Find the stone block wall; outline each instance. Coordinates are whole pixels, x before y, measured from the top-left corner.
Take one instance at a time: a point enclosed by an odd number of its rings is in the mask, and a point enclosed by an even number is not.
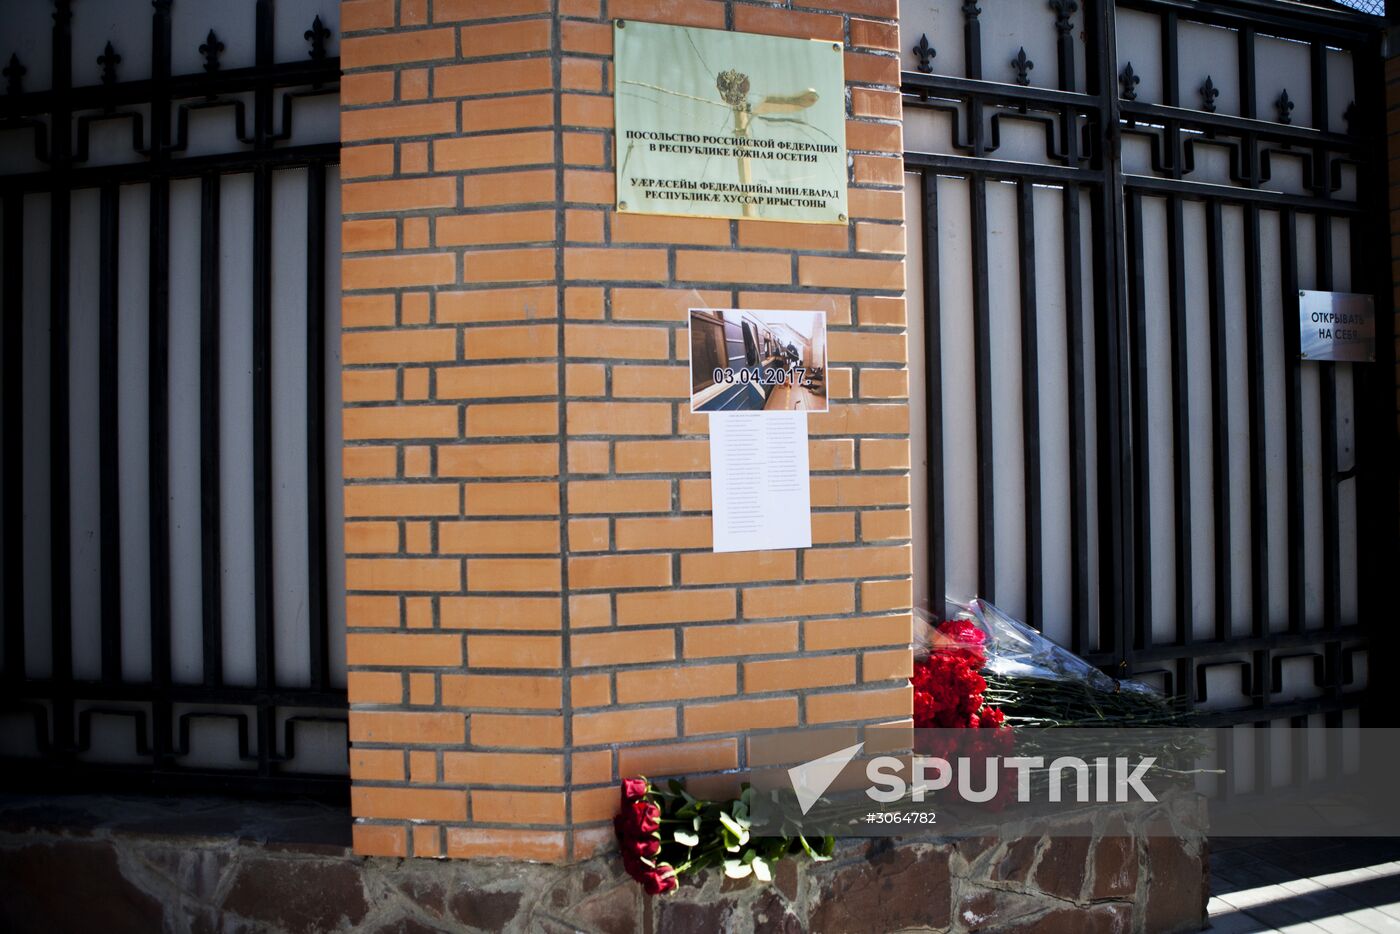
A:
[[[54,825],[23,803],[0,810],[0,928],[20,934],[87,929],[98,916],[107,932],[210,931],[304,934],[311,932],[463,932],[633,934],[722,931],[737,934],[863,934],[874,931],[920,930],[945,934],[1173,934],[1202,929],[1208,893],[1204,844],[1146,835],[1146,825],[1102,819],[1095,837],[1049,838],[1035,831],[1008,843],[985,837],[946,842],[917,836],[843,842],[831,863],[783,860],[771,885],[725,879],[718,872],[687,878],[676,893],[649,899],[613,857],[600,856],[564,867],[495,859],[444,861],[357,858],[343,845],[304,842],[317,818],[285,805],[267,809],[182,798],[177,815],[110,801],[69,801]]]
[[[579,860],[609,844],[619,776],[701,775],[696,787],[714,791],[734,781],[702,777],[745,767],[747,731],[807,724],[890,722],[909,718],[910,507],[901,140],[896,0],[800,0],[794,3],[691,0],[344,0],[342,5],[343,289],[348,650],[355,848],[360,854]],[[613,209],[612,20],[621,18],[821,39],[845,47],[851,222],[838,226],[619,215]],[[831,412],[810,418],[814,548],[727,555],[711,553],[707,418],[689,414],[686,313],[690,306],[819,309],[828,312]]]

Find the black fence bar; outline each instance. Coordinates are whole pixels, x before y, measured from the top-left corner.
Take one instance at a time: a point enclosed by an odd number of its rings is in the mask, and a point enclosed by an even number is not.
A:
[[[116,185],[106,185],[100,191],[99,246],[99,401],[99,453],[101,644],[101,669],[104,680],[120,680],[122,675],[121,638],[122,625],[119,454],[118,444],[119,422],[119,379],[116,349],[118,345],[120,190]]]
[[[1056,23],[1057,77],[1059,90],[1073,93],[1076,89],[1076,82],[1072,15],[1077,11],[1078,5],[1074,0],[1050,0],[1050,7],[1056,11]]]
[[[1130,361],[1132,409],[1132,444],[1134,455],[1132,474],[1134,500],[1139,506],[1133,513],[1134,571],[1137,591],[1132,613],[1132,648],[1139,649],[1152,646],[1152,580],[1153,576],[1150,501],[1150,463],[1148,378],[1148,345],[1146,335],[1146,311],[1143,202],[1140,193],[1130,192],[1125,207],[1128,255],[1128,327],[1131,334],[1132,350]]]
[[[0,256],[0,300],[3,304],[3,314],[0,318],[0,332],[3,336],[3,371],[0,375],[4,423],[12,436],[11,443],[3,445],[0,461],[3,465],[3,528],[5,561],[4,592],[0,597],[7,623],[3,628],[4,663],[2,668],[5,683],[15,683],[23,677],[25,669],[25,572],[22,516],[24,499],[23,446],[18,440],[23,437],[23,309],[25,253],[23,228],[24,196],[18,192],[3,197],[3,252]]]
[[[1375,517],[1394,517],[1400,509],[1395,478],[1400,474],[1400,455],[1395,428],[1394,375],[1396,371],[1396,337],[1388,217],[1381,208],[1387,203],[1386,163],[1376,154],[1358,167],[1357,198],[1376,208],[1352,225],[1353,276],[1350,288],[1375,297],[1375,363],[1350,365],[1357,418],[1355,431],[1358,579],[1358,612],[1363,620],[1393,619],[1393,574],[1400,555],[1395,522]],[[1365,138],[1385,139],[1388,116],[1385,105],[1385,83],[1381,33],[1372,35],[1363,55],[1354,55],[1356,105],[1355,129]],[[1372,659],[1389,659],[1400,642],[1393,626],[1377,625]],[[1376,706],[1386,712],[1394,709],[1382,699]]]
[[[1166,198],[1167,270],[1171,359],[1172,455],[1172,485],[1175,522],[1173,532],[1175,642],[1184,646],[1194,642],[1195,613],[1192,557],[1194,553],[1192,513],[1190,375],[1192,371],[1188,343],[1189,326],[1186,317],[1185,223],[1183,200],[1179,195]],[[1197,682],[1196,659],[1191,655],[1178,659],[1175,673],[1179,696],[1192,697],[1189,687]],[[1182,169],[1180,136],[1174,125],[1168,125],[1172,142],[1172,175],[1179,176]],[[1175,61],[1177,23],[1172,17],[1169,48]],[[1178,77],[1173,70],[1170,99],[1175,103]]]
[[[975,175],[969,182],[971,218],[972,274],[973,292],[975,393],[978,506],[978,594],[989,600],[995,601],[995,569],[994,452],[989,280],[987,205],[986,181]]]
[[[1125,185],[1130,189],[1147,193],[1164,195],[1177,194],[1201,200],[1215,199],[1224,202],[1280,210],[1289,208],[1308,211],[1328,210],[1345,215],[1362,215],[1368,208],[1363,204],[1352,204],[1317,198],[1256,189],[1137,175],[1130,175],[1125,180]]]
[[[1188,12],[1191,20],[1240,30],[1264,27],[1268,34],[1303,41],[1322,37],[1342,46],[1353,45],[1363,40],[1382,23],[1378,18],[1364,16],[1340,3],[1330,9],[1318,6],[1284,5],[1273,0],[1167,0],[1118,0],[1119,7],[1157,13],[1174,8]]]
[[[174,703],[222,704],[246,706],[264,703],[274,706],[313,708],[344,706],[344,692],[334,689],[318,691],[302,687],[274,687],[267,691],[254,686],[173,682],[159,693],[161,697]],[[74,679],[62,684],[37,679],[22,685],[7,684],[0,687],[0,698],[30,697],[44,700],[67,697],[106,702],[127,702],[147,700],[152,695],[149,683],[137,681],[115,682],[100,680]]]
[[[1090,183],[1103,181],[1094,170],[1079,170],[1062,166],[939,154],[919,153],[906,153],[905,166],[935,169],[946,175],[980,176],[985,178],[1015,180],[1021,178],[1028,178],[1038,182],[1051,183]]]
[[[1233,614],[1233,571],[1231,519],[1231,483],[1233,460],[1230,448],[1229,357],[1228,308],[1225,296],[1225,242],[1222,206],[1217,200],[1207,204],[1208,315],[1210,331],[1212,400],[1212,458],[1214,577],[1214,632],[1216,641],[1224,641],[1230,637]]]
[[[253,258],[252,310],[253,394],[252,436],[254,575],[254,632],[256,679],[259,687],[271,684],[276,675],[273,588],[274,562],[272,512],[272,376],[271,365],[272,267],[272,174],[270,169],[262,166],[253,172],[253,228],[250,235]],[[275,712],[270,705],[260,704],[257,709],[257,750],[259,774],[268,774],[271,770]],[[255,97],[255,132],[257,148],[271,148],[271,89],[259,89]],[[272,62],[271,8],[267,0],[259,0],[256,7],[257,61]]]
[[[929,592],[935,603],[946,593],[946,516],[944,498],[943,470],[934,468],[943,457],[943,414],[941,330],[942,326],[939,253],[938,176],[929,170],[921,173],[922,187],[922,228],[924,353],[925,369],[926,442],[928,454],[926,493],[928,517],[928,568]],[[920,309],[910,309],[910,314],[918,314]]]
[[[1324,43],[1314,42],[1310,45],[1310,99],[1312,103],[1313,128],[1323,133],[1330,131],[1329,115],[1329,98],[1327,68],[1327,47]],[[1329,191],[1329,151],[1327,145],[1319,144],[1312,150],[1313,177],[1308,181],[1311,188],[1325,196]]]
[[[1135,659],[1140,662],[1159,662],[1190,657],[1202,662],[1237,660],[1242,653],[1264,651],[1268,652],[1290,650],[1318,645],[1330,640],[1356,645],[1363,645],[1367,635],[1362,626],[1349,626],[1334,631],[1308,630],[1298,633],[1291,633],[1280,629],[1260,636],[1236,636],[1223,641],[1198,641],[1186,646],[1163,643],[1135,652]]]
[[[1090,540],[1087,447],[1084,303],[1082,282],[1083,270],[1080,186],[1070,183],[1063,188],[1064,266],[1069,439],[1071,576],[1072,650],[1081,653],[1088,651],[1091,645],[1089,617],[1091,603],[1089,546]]]
[[[264,86],[292,88],[336,83],[340,75],[338,58],[329,57],[322,60],[225,69],[174,76],[167,83],[168,96],[177,100],[192,100],[245,93]],[[148,103],[154,91],[152,79],[122,80],[114,85],[99,84],[73,87],[67,96],[74,111],[99,110],[104,108]],[[47,89],[0,96],[0,119],[48,114],[54,108],[55,94]]]
[[[49,432],[51,609],[50,632],[53,679],[62,682],[72,679],[71,609],[71,548],[69,402],[69,300],[71,201],[68,189],[58,185],[50,195],[49,318]],[[56,105],[51,117],[53,132],[50,150],[54,174],[62,179],[70,158],[71,111],[65,94],[71,83],[71,8],[68,0],[58,0],[55,6],[52,51],[53,78]],[[73,748],[71,700],[55,701],[53,742],[62,754]]]
[[[1305,628],[1306,546],[1304,536],[1303,439],[1301,407],[1302,364],[1300,358],[1297,228],[1297,215],[1287,208],[1279,214],[1280,242],[1280,269],[1282,276],[1281,326],[1285,359],[1280,361],[1284,376],[1287,511],[1288,607],[1289,629],[1295,631]]]
[[[1319,434],[1322,482],[1322,500],[1323,625],[1328,629],[1334,629],[1341,624],[1340,593],[1340,517],[1338,463],[1337,384],[1337,363],[1319,362],[1317,366],[1319,386],[1320,428]],[[1315,238],[1316,260],[1316,285],[1319,290],[1332,290],[1334,286],[1334,269],[1332,219],[1329,215],[1317,215]]]
[[[1173,122],[1183,129],[1197,130],[1225,135],[1250,135],[1258,140],[1285,145],[1308,147],[1322,145],[1331,150],[1350,155],[1361,155],[1366,143],[1360,138],[1322,131],[1304,126],[1277,123],[1251,116],[1241,117],[1137,101],[1124,101],[1121,114],[1126,118],[1149,125]]]
[[[150,182],[148,352],[148,462],[150,522],[151,680],[156,689],[152,704],[153,747],[157,763],[170,756],[172,709],[159,692],[171,682],[171,607],[169,473],[169,271],[170,215],[169,179],[155,178]],[[151,128],[152,162],[164,162],[169,138],[169,106],[165,85],[170,73],[171,49],[170,0],[155,0],[152,27],[153,86]]]
[[[243,798],[304,798],[344,804],[349,801],[349,782],[342,777],[311,774],[282,773],[269,777],[232,772],[204,771],[189,769],[158,769],[83,762],[81,769],[65,768],[43,760],[25,764],[25,771],[12,773],[5,784],[9,790],[47,795],[86,792],[96,788],[107,794],[149,795],[174,794],[198,794],[221,795]]]
[[[1037,321],[1034,189],[1031,182],[1022,180],[1017,186],[1018,274],[1021,334],[1020,347],[1023,430],[1023,475],[1025,506],[1026,622],[1036,630],[1044,629],[1042,567],[1043,539],[1041,521],[1041,481],[1039,383]]]
[[[1019,108],[1024,106],[1030,109],[1045,109],[1053,112],[1056,106],[1070,106],[1092,114],[1098,114],[1099,102],[1096,97],[1049,88],[1001,83],[948,75],[905,72],[900,76],[903,91],[926,103],[934,97],[945,101],[975,94],[981,102],[989,105],[1004,104]]]
[[[1338,459],[1336,363],[1320,362],[1315,365],[1318,375],[1319,399],[1319,451],[1322,477],[1321,506],[1323,530],[1322,552],[1323,580],[1323,628],[1334,631],[1340,624],[1340,513],[1337,475]],[[1334,270],[1332,217],[1320,213],[1315,220],[1316,288],[1331,291],[1334,287]],[[1345,689],[1341,642],[1331,641],[1324,645],[1324,678],[1328,696],[1339,697]]]
[[[1251,634],[1258,636],[1264,633],[1269,610],[1268,525],[1267,491],[1268,487],[1264,369],[1260,214],[1258,208],[1253,205],[1246,207],[1244,215],[1245,249],[1246,335],[1249,437],[1251,575]]]
[[[962,9],[964,20],[964,56],[966,76],[971,79],[982,79],[982,48],[980,26],[980,9],[975,2],[963,2]]]
[[[1100,137],[1091,166],[1104,173],[1103,185],[1094,195],[1095,226],[1094,293],[1098,454],[1100,613],[1101,650],[1116,656],[1115,674],[1130,671],[1130,651],[1133,644],[1136,581],[1132,516],[1135,508],[1132,472],[1135,455],[1132,439],[1130,348],[1131,335],[1122,311],[1128,307],[1128,277],[1124,227],[1125,193],[1120,155],[1120,99],[1115,45],[1116,17],[1114,3],[1096,2],[1086,9],[1085,28],[1089,52],[1088,89],[1101,103]]]
[[[252,464],[254,497],[253,520],[254,572],[254,632],[256,679],[260,687],[276,680],[274,581],[275,558],[272,519],[272,266],[272,222],[273,174],[266,166],[253,170],[253,225],[251,246],[253,257],[253,300],[252,341],[253,363],[253,421]],[[256,709],[257,767],[260,774],[269,774],[276,758],[275,739],[275,711],[269,704],[259,704]],[[268,150],[274,145],[272,88],[263,86],[254,91],[254,148]],[[255,56],[259,66],[272,64],[272,14],[270,0],[258,0],[255,9]]]
[[[310,661],[310,681],[313,688],[323,689],[329,680],[327,564],[326,470],[325,391],[325,278],[326,172],[322,164],[309,167],[307,178],[307,473],[308,537],[308,638]]]
[[[64,184],[68,189],[97,188],[109,183],[128,184],[142,183],[155,179],[173,180],[200,177],[211,172],[230,174],[252,171],[261,166],[280,169],[338,162],[340,148],[338,143],[320,143],[271,149],[262,153],[251,151],[165,159],[162,164],[132,163],[73,168],[66,173]],[[0,191],[21,193],[53,191],[56,179],[50,172],[0,176]]]
[[[1257,115],[1255,45],[1255,34],[1253,26],[1244,26],[1237,31],[1237,74],[1239,86],[1241,118],[1253,121]],[[1257,187],[1259,175],[1259,161],[1256,144],[1256,135],[1247,129],[1241,132],[1241,173],[1251,187]]]
[[[1188,344],[1189,328],[1186,309],[1185,226],[1182,198],[1173,196],[1166,200],[1169,317],[1171,350],[1172,460],[1173,498],[1175,513],[1174,544],[1175,577],[1174,582],[1176,641],[1187,645],[1194,639],[1194,608],[1192,555],[1194,551],[1192,521],[1190,383],[1191,365]],[[1179,674],[1179,684],[1191,684],[1194,679],[1193,673],[1184,669]]]
[[[207,174],[201,178],[200,329],[200,457],[201,573],[201,616],[203,677],[206,684],[220,684],[223,679],[222,631],[223,627],[221,537],[222,528],[220,445],[220,228],[221,182],[218,174]]]
[[[1313,365],[1317,373],[1319,401],[1319,451],[1322,480],[1321,498],[1323,591],[1323,627],[1331,630],[1340,625],[1340,509],[1336,477],[1338,457],[1336,363],[1320,362]],[[1326,44],[1314,41],[1310,47],[1311,92],[1313,127],[1323,132],[1330,132],[1327,51]],[[1314,288],[1325,291],[1334,290],[1333,215],[1321,211],[1315,214],[1314,231],[1315,263]],[[1328,148],[1320,145],[1313,152],[1316,189],[1323,198],[1330,197]],[[1340,685],[1342,678],[1339,645],[1330,642],[1326,656],[1326,677],[1329,685]]]
[[[1163,120],[1163,155],[1168,173],[1176,179],[1182,175],[1182,144],[1179,124],[1175,111],[1179,107],[1178,17],[1174,10],[1166,10],[1160,18],[1161,76],[1163,105],[1172,115]],[[1131,101],[1123,110],[1127,116],[1132,117]]]
[[[1252,204],[1245,207],[1245,240],[1246,326],[1250,464],[1251,564],[1251,635],[1258,639],[1268,633],[1269,599],[1269,529],[1266,406],[1262,294],[1262,255],[1260,209]],[[1261,707],[1268,699],[1269,651],[1259,648],[1252,655],[1252,704]]]
[[[1179,103],[1178,15],[1175,10],[1167,9],[1160,16],[1161,75],[1162,87],[1161,93],[1163,105],[1167,107],[1177,107]]]

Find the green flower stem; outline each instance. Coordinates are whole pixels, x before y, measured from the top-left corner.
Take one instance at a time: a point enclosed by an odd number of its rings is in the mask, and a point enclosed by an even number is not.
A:
[[[700,852],[697,856],[693,856],[689,853],[686,861],[673,867],[674,874],[678,875],[687,870],[696,862],[718,851],[723,849],[722,839],[714,843],[716,844],[708,847],[700,847]]]

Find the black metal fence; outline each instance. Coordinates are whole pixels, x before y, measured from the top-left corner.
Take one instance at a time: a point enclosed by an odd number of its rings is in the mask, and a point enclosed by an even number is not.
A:
[[[1026,4],[1025,29],[1054,30],[1055,62],[1032,63],[1023,47],[991,48],[977,3],[964,2],[957,32],[951,3],[941,5],[935,34],[907,13],[902,26],[914,68],[903,73],[907,150],[916,120],[941,121],[947,143],[905,153],[906,169],[921,176],[927,431],[930,594],[945,593],[950,557],[947,492],[939,458],[948,445],[975,445],[976,587],[983,597],[998,598],[997,471],[1013,468],[1024,478],[1024,603],[1031,624],[1045,626],[1046,480],[1039,367],[1050,357],[1063,360],[1067,463],[1071,647],[1112,673],[1154,677],[1170,691],[1208,708],[1206,720],[1227,723],[1336,719],[1363,703],[1358,658],[1388,661],[1396,548],[1393,354],[1380,20],[1350,13],[1243,0],[1185,4],[1147,1]],[[988,214],[989,187],[1014,186],[1014,217],[1006,222],[1017,246],[1015,294],[1019,297],[1021,464],[995,448],[994,281]],[[1377,358],[1373,366],[1298,362],[1299,265],[1312,269],[1311,289],[1333,289],[1339,277],[1335,234],[1347,237],[1349,289],[1376,298]],[[970,319],[975,417],[970,435],[950,436],[940,371],[946,362],[948,248],[964,231],[940,230],[940,198],[967,199],[966,232]],[[1311,120],[1298,126],[1286,89],[1270,112],[1258,112],[1256,44],[1263,36],[1306,49]],[[1035,210],[1047,190],[1058,190],[1063,250],[1063,346],[1039,341],[1046,243],[1035,243]],[[1182,74],[1179,33],[1188,23],[1211,27],[1239,50],[1232,73],[1205,76],[1197,99],[1180,100],[1180,88],[1201,79]],[[1115,19],[1126,11],[1150,14],[1161,29],[1150,76],[1126,61]],[[1209,505],[1213,568],[1205,581],[1193,569],[1192,503]],[[1342,54],[1349,55],[1356,101],[1341,114],[1328,83]],[[1043,152],[1009,157],[1002,143],[1013,124],[1044,141]],[[1220,670],[1239,670],[1240,703],[1210,703]],[[1207,353],[1191,353],[1195,290],[1204,290]],[[1174,633],[1153,632],[1164,572],[1169,577]],[[1320,617],[1312,612],[1305,553],[1323,561]],[[1344,613],[1343,545],[1356,555],[1354,602]],[[1355,463],[1339,463],[1341,421],[1354,418]],[[1169,531],[1153,527],[1152,497],[1169,489]],[[1236,84],[1238,114],[1216,112],[1217,85]],[[940,45],[962,55],[961,75],[938,74]],[[1315,368],[1318,405],[1304,413],[1303,367]],[[1285,690],[1283,668],[1310,670],[1310,690]],[[1199,172],[1207,150],[1222,154],[1229,179]],[[1192,478],[1192,445],[1211,450],[1207,478]],[[1270,182],[1270,168],[1297,164],[1298,188]],[[1277,402],[1265,372],[1282,372],[1282,423],[1270,416]],[[1266,327],[1283,335],[1282,363],[1267,360]],[[1205,264],[1191,260],[1203,246],[1186,235],[1203,213]],[[1312,229],[1312,255],[1299,257],[1299,219]],[[1287,502],[1282,527],[1268,503],[1281,492]],[[1245,400],[1229,399],[1241,359]],[[1378,703],[1362,709],[1371,725],[1389,716]],[[1150,165],[1127,164],[1128,147],[1150,154]],[[1230,500],[1241,470],[1248,471],[1241,504]],[[1153,104],[1137,98],[1150,81],[1161,81]],[[1236,574],[1247,576],[1248,599],[1234,598]],[[1286,451],[1281,472],[1269,466],[1280,441]],[[1287,574],[1277,575],[1279,542],[1285,542]],[[1320,505],[1304,487],[1318,474]],[[1241,321],[1244,348],[1230,344]],[[1207,407],[1191,400],[1203,385]],[[1241,400],[1248,418],[1230,417]]]
[[[172,75],[172,0],[154,0],[149,77],[119,79],[121,51],[108,42],[95,68],[74,67],[71,0],[56,0],[53,9],[51,87],[26,90],[26,49],[15,49],[4,72],[9,92],[0,97],[0,136],[9,147],[31,145],[37,169],[0,176],[3,211],[3,418],[9,437],[3,453],[4,619],[0,710],[11,728],[2,747],[6,783],[102,787],[214,787],[243,792],[303,792],[344,797],[344,689],[332,678],[327,553],[327,174],[339,160],[339,142],[297,143],[292,121],[309,97],[336,101],[340,62],[326,51],[330,34],[319,18],[306,24],[302,60],[275,62],[273,0],[256,0],[253,66],[221,66],[226,39],[210,31],[201,47],[202,72]],[[274,620],[273,417],[295,403],[273,395],[273,349],[273,182],[289,169],[305,171],[305,413],[306,620]],[[121,494],[119,386],[119,307],[128,286],[119,257],[124,189],[141,188],[149,205],[145,311],[147,516],[134,516]],[[198,510],[177,520],[199,524],[201,619],[172,619],[171,315],[198,315]],[[98,224],[97,462],[73,464],[71,416],[73,379],[70,294],[73,224]],[[26,395],[25,328],[47,328],[48,617],[36,631],[25,553],[33,547],[23,516],[35,507],[19,428],[37,417]],[[221,259],[232,250],[251,255],[251,319],[251,444],[244,453],[222,449],[221,394],[236,375],[221,372]],[[223,658],[228,638],[221,584],[227,559],[219,524],[226,511],[221,474],[231,463],[251,473],[251,499],[236,506],[251,513],[253,677],[230,678]],[[100,673],[75,674],[72,573],[74,472],[95,472],[100,506]],[[132,639],[132,620],[123,620],[123,562],[133,560],[122,526],[137,519],[148,533],[149,601],[147,678],[123,674],[124,640]],[[198,238],[198,305],[171,308],[171,238]],[[240,245],[221,241],[220,207],[229,178],[252,179],[251,228]],[[35,254],[42,252],[25,220],[47,196],[47,302],[38,318],[26,309]],[[340,751],[338,767],[308,767],[297,757],[296,740],[309,725],[329,723]],[[236,733],[236,756],[215,765],[191,753],[191,734],[220,723]],[[278,679],[275,649],[288,627],[306,644],[310,670],[292,686]],[[191,122],[218,118],[231,122],[237,141],[228,151],[191,153]],[[200,203],[198,229],[172,229],[171,185],[197,179]],[[198,676],[176,678],[172,669],[172,633],[197,632],[203,662]],[[106,124],[129,125],[131,152],[117,160],[96,158],[91,141]],[[96,754],[94,738],[104,730],[123,738],[118,763]],[[99,191],[97,218],[76,214],[72,199],[84,188]],[[33,660],[36,633],[46,644],[47,664]]]

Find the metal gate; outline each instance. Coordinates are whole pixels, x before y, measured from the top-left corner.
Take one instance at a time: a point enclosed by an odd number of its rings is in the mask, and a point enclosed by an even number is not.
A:
[[[3,318],[3,617],[0,747],[7,784],[101,788],[211,787],[246,792],[301,792],[347,796],[340,566],[338,344],[338,60],[333,54],[336,4],[288,0],[229,5],[192,0],[91,4],[7,4],[0,15],[7,93],[0,97],[0,265]]]
[[[1114,673],[1148,678],[1191,701],[1213,723],[1340,722],[1364,697],[1367,649],[1383,652],[1393,614],[1385,593],[1395,562],[1393,344],[1386,207],[1381,20],[1343,9],[1255,0],[985,3],[925,0],[901,7],[912,339],[923,344],[923,419],[928,483],[914,493],[927,521],[924,596],[982,594]],[[1376,297],[1377,359],[1374,364],[1299,363],[1298,289],[1368,292]]]

